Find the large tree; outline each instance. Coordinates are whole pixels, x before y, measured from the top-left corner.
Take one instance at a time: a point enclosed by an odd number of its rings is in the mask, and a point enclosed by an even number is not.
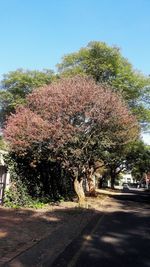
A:
[[[115,47],[109,47],[106,43],[100,42],[91,42],[84,48],[82,48],[78,51],[64,56],[61,63],[57,65],[60,74],[66,76],[73,76],[79,73],[79,74],[92,76],[96,82],[107,82],[117,90],[122,93],[123,97],[128,103],[132,110],[138,117],[139,121],[144,122],[150,121],[150,112],[145,104],[145,100],[148,98],[149,100],[150,88],[150,78],[146,77],[139,72],[134,70],[132,66],[127,59],[122,56],[119,48]]]
[[[39,160],[41,160],[41,155],[46,146],[46,152],[45,157],[56,160],[62,163],[62,168],[67,168],[70,172],[74,181],[75,190],[81,200],[84,195],[82,188],[82,181],[90,162],[99,159],[99,151],[102,147],[104,150],[106,144],[111,147],[115,145],[119,142],[126,143],[130,142],[131,138],[133,139],[137,137],[138,131],[137,123],[134,116],[129,112],[128,108],[120,96],[113,91],[108,86],[97,84],[88,78],[76,77],[75,78],[63,79],[48,86],[32,92],[27,98],[27,103],[25,107],[19,108],[15,114],[9,117],[5,132],[5,139],[9,142],[10,148],[16,155],[23,156],[32,155],[32,164],[36,165]],[[111,138],[111,133],[117,138]]]

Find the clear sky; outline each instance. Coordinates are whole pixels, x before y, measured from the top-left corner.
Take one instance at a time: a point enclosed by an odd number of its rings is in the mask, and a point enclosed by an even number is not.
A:
[[[139,70],[147,75],[150,74],[150,0],[0,0],[0,58],[1,62],[0,67],[0,80],[3,74],[18,68],[31,69],[36,69],[40,70],[44,68],[54,69],[56,64],[60,62],[63,55],[75,51],[88,44],[88,42],[96,40],[105,42],[109,45],[116,45],[121,48],[122,54],[133,64],[134,68]]]

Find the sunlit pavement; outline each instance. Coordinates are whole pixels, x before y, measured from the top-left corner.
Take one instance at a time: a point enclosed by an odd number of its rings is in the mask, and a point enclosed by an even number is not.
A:
[[[149,251],[150,243],[150,194],[140,189],[136,189],[130,190],[129,188],[128,192],[112,195],[105,207],[105,208],[100,216],[98,221],[93,228],[89,230],[89,233],[84,235],[77,241],[70,246],[66,250],[57,260],[52,266],[84,267],[99,267],[97,266],[108,267],[112,266],[119,267],[150,267],[150,255]]]

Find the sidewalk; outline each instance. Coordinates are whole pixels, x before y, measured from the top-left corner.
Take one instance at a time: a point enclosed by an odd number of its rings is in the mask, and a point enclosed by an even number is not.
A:
[[[7,214],[3,217],[3,221],[6,222],[5,229],[9,230],[9,235],[7,232],[7,239],[4,235],[6,232],[3,231],[3,236],[0,239],[2,246],[4,244],[4,240],[11,243],[13,247],[9,248],[0,259],[0,266],[17,267],[25,267],[46,266],[44,262],[48,261],[52,263],[71,241],[77,237],[91,220],[95,221],[97,214],[99,214],[103,206],[104,197],[90,198],[87,203],[88,207],[84,208],[77,208],[77,203],[71,203],[69,208],[64,201],[60,206],[55,207],[51,210],[38,212],[31,210],[20,210],[20,216],[18,219],[18,214],[15,215],[11,210],[7,210]],[[14,243],[12,236],[16,236]],[[41,227],[43,228],[41,232]],[[28,212],[28,215],[25,213]]]

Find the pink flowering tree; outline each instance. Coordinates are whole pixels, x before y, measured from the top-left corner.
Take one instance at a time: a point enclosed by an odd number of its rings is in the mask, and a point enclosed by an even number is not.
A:
[[[84,198],[84,194],[82,186],[83,179],[89,167],[89,162],[99,159],[99,150],[109,147],[119,143],[127,143],[137,137],[138,131],[137,123],[120,96],[113,91],[106,85],[99,85],[89,78],[79,77],[73,78],[63,79],[50,85],[34,91],[27,97],[27,105],[18,109],[15,114],[9,117],[5,130],[5,138],[9,144],[10,150],[20,157],[25,157],[29,151],[33,155],[31,165],[38,162],[43,146],[46,147],[46,155],[47,159],[52,158],[61,163],[62,167],[68,169],[74,181],[74,188],[81,202]]]

